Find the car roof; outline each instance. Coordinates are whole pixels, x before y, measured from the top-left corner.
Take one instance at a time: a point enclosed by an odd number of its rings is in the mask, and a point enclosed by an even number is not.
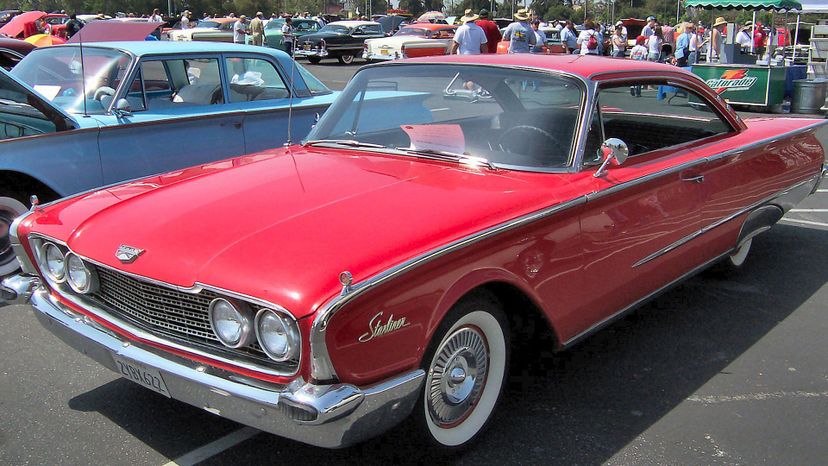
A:
[[[369,21],[347,20],[342,21],[338,21],[329,23],[331,25],[340,25],[350,27],[354,27],[364,25],[379,25],[380,23],[373,21]]]
[[[244,52],[263,53],[274,55],[269,48],[249,45],[203,41],[122,41],[120,42],[99,42],[84,44],[84,48],[106,48],[123,50],[138,56],[153,54],[183,54],[205,52],[209,53]],[[79,44],[64,44],[56,47],[77,47]]]
[[[483,55],[450,55],[408,59],[399,63],[443,63],[497,65],[512,67],[526,67],[567,72],[589,80],[591,76],[600,73],[625,72],[643,72],[662,73],[670,71],[681,72],[680,68],[673,66],[646,61],[593,56],[569,55],[565,54],[555,55],[521,54],[485,54]]]
[[[408,24],[402,27],[405,28],[414,28],[434,30],[445,29],[456,29],[456,26],[447,24],[436,23],[424,22],[418,22],[416,23]]]

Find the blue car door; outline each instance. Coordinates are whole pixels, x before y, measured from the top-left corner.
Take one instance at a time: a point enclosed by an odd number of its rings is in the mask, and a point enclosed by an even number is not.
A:
[[[241,155],[245,152],[242,114],[227,105],[217,56],[197,56],[193,57],[145,58],[137,68],[129,86],[122,97],[128,105],[114,106],[128,109],[128,113],[114,109],[113,114],[99,118],[105,126],[101,130],[99,139],[103,177],[106,183],[174,170],[207,162]]]

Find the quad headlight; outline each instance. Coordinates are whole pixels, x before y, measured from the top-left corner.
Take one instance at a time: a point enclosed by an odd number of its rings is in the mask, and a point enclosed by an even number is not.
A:
[[[297,354],[299,347],[299,338],[297,329],[292,321],[276,312],[269,309],[262,309],[257,313],[255,325],[256,333],[260,346],[269,357],[278,362],[283,362],[294,358]]]
[[[60,247],[51,242],[46,242],[41,245],[38,257],[39,264],[42,271],[48,278],[57,283],[62,283],[66,277],[66,266],[64,254]]]
[[[249,345],[255,337],[253,330],[252,313],[246,304],[237,302],[232,302],[223,298],[216,298],[210,303],[209,310],[209,318],[212,329],[223,345],[232,348],[238,348]]]
[[[82,294],[88,294],[97,291],[98,285],[98,281],[97,274],[94,268],[89,267],[77,254],[69,252],[65,257],[66,280],[70,287],[76,292]]]

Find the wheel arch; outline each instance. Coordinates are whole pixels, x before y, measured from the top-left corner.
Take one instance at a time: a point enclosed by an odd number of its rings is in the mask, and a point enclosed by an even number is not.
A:
[[[768,230],[781,219],[784,214],[783,208],[774,204],[767,204],[757,208],[751,212],[743,222],[741,226],[735,247],[737,249],[746,242],[759,234]]]
[[[13,170],[0,169],[0,185],[4,191],[8,190],[28,196],[34,194],[41,196],[40,202],[53,200],[61,197],[55,189],[38,179],[25,173]],[[1,191],[0,195],[4,195]]]
[[[478,269],[456,281],[442,296],[429,324],[425,347],[434,337],[434,333],[443,320],[455,305],[465,298],[477,292],[483,291],[492,295],[502,304],[510,325],[510,333],[514,342],[540,332],[550,332],[554,338],[555,346],[559,348],[561,340],[555,325],[539,300],[528,285],[517,277],[503,270],[497,269]]]

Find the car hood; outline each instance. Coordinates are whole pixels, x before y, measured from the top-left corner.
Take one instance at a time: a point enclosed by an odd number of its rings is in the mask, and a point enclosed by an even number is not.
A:
[[[238,292],[279,304],[301,319],[340,291],[339,272],[350,270],[356,283],[411,258],[515,217],[576,196],[563,175],[534,174],[485,169],[405,157],[294,146],[214,163],[112,187],[47,207],[25,225],[43,234],[65,241],[75,252],[113,268],[185,288],[200,283]],[[133,264],[122,264],[114,255],[121,244],[146,250]],[[556,182],[560,177],[564,189],[549,190]]]

